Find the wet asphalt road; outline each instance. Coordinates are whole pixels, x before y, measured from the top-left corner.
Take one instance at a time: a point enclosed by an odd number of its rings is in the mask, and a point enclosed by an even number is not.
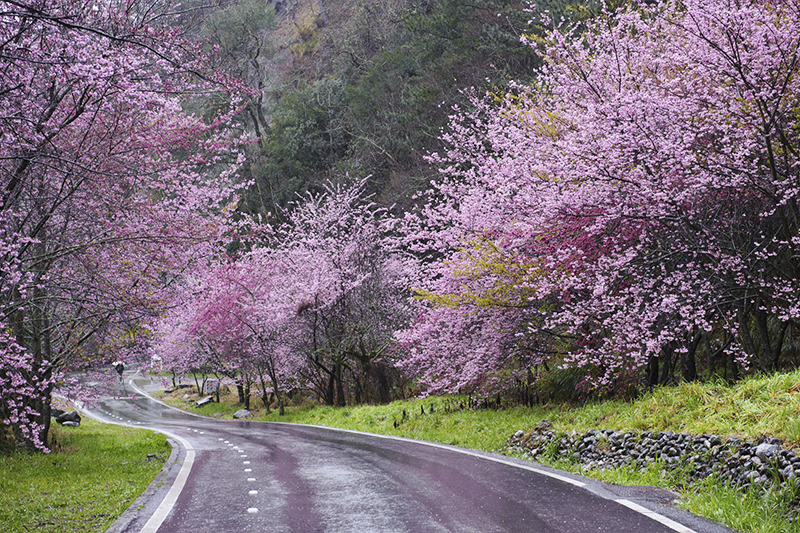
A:
[[[220,420],[184,413],[137,394],[136,398],[106,399],[85,412],[101,420],[159,430],[172,436],[174,450],[166,467],[144,495],[109,529],[109,533],[142,533],[349,532],[358,533],[381,532],[525,532],[548,533],[623,532],[650,533],[717,533],[732,531],[674,508],[668,502],[671,496],[662,490],[614,487],[533,464],[496,455],[409,440],[302,425]]]

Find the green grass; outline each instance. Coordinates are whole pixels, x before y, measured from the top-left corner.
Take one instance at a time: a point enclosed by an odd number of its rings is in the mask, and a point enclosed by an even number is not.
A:
[[[761,492],[751,489],[744,491],[738,490],[711,476],[697,483],[687,484],[685,472],[680,469],[664,470],[657,464],[650,465],[643,471],[629,465],[612,469],[583,471],[580,466],[568,460],[539,457],[543,464],[574,473],[579,473],[604,482],[619,485],[655,486],[670,489],[681,494],[675,505],[695,514],[726,525],[741,533],[800,533],[800,522],[790,520],[796,510],[799,495],[797,490],[775,486],[766,492]]]
[[[695,434],[708,433],[752,439],[765,435],[777,436],[790,446],[800,445],[800,370],[788,373],[752,377],[731,386],[722,382],[700,383],[685,383],[675,387],[660,387],[634,401],[614,400],[588,403],[582,406],[572,406],[561,404],[524,408],[460,410],[444,414],[444,407],[456,405],[461,399],[451,397],[404,401],[376,406],[352,406],[340,408],[307,405],[287,408],[285,416],[281,417],[274,411],[267,415],[259,398],[252,399],[256,419],[313,424],[404,436],[486,450],[499,448],[516,429],[529,429],[543,419],[551,420],[555,431],[585,431],[589,429],[645,430],[686,432]],[[238,409],[233,395],[222,396],[222,403],[212,403],[200,409],[195,408],[176,397],[161,397],[171,404],[204,414],[222,413],[227,417]]]
[[[267,415],[260,399],[253,398],[251,408],[258,420],[318,425],[412,438],[450,444],[472,449],[493,450],[502,447],[513,432],[522,427],[527,428],[539,422],[550,410],[545,408],[533,409],[518,407],[500,410],[456,410],[446,413],[444,408],[457,406],[458,400],[451,397],[398,401],[383,405],[348,406],[344,408],[306,405],[298,407],[287,407],[285,416],[279,416],[275,409]],[[212,416],[219,413],[228,418],[242,406],[235,405],[236,397],[232,395],[223,395],[220,403],[213,402],[198,409],[182,398],[184,391],[172,395],[156,394],[155,396],[170,404],[191,412]],[[197,399],[196,395],[192,394],[190,399]],[[405,409],[406,417],[402,417]]]
[[[694,513],[728,525],[738,531],[745,532],[772,533],[796,533],[800,531],[800,524],[788,519],[792,509],[792,503],[798,495],[791,491],[760,493],[750,490],[743,493],[729,486],[718,483],[712,479],[707,479],[692,487],[683,506]]]
[[[323,407],[289,410],[286,416],[280,418],[275,412],[261,419],[275,421],[298,422],[399,436],[483,450],[493,450],[502,447],[510,435],[521,427],[529,427],[538,422],[545,411],[540,409],[512,408],[500,410],[458,410],[445,413],[446,399],[427,399],[423,400],[399,401],[384,405],[337,408]],[[405,409],[406,417],[402,417]]]
[[[78,428],[53,427],[52,434],[56,443],[51,454],[16,454],[0,457],[0,530],[7,532],[20,532],[33,531],[63,533],[92,531],[103,532],[117,519],[146,488],[163,466],[170,452],[166,437],[148,430],[139,430],[100,423],[84,418]],[[156,458],[148,458],[148,454],[157,454]]]
[[[555,429],[589,429],[601,426],[617,429],[648,430],[655,431],[669,430],[696,434],[709,433],[727,436],[734,435],[750,439],[763,435],[776,436],[793,445],[800,443],[800,371],[763,377],[752,377],[734,385],[719,383],[685,383],[677,387],[661,387],[633,402],[613,401],[592,404],[552,416]]]
[[[287,408],[286,415],[281,418],[275,411],[267,415],[260,400],[254,399],[256,419],[311,424],[400,436],[488,451],[501,449],[509,436],[519,429],[527,430],[544,419],[551,421],[554,430],[566,432],[593,429],[672,431],[697,434],[706,433],[752,439],[765,435],[780,437],[788,446],[797,447],[800,442],[800,371],[752,377],[733,385],[720,382],[704,383],[686,383],[679,386],[658,388],[634,401],[610,401],[589,403],[582,406],[552,405],[529,408],[516,407],[499,410],[486,409],[445,411],[445,406],[454,407],[462,399],[449,397],[395,402],[378,406],[358,406],[339,408],[306,405]],[[653,485],[676,490],[682,494],[678,504],[691,512],[725,524],[743,533],[800,533],[800,522],[791,522],[788,517],[799,498],[792,490],[775,488],[767,493],[740,492],[712,478],[690,485],[680,470],[665,472],[655,465],[644,471],[627,468],[581,473],[611,483],[626,485]],[[231,413],[241,407],[233,404],[235,397],[223,396],[223,402],[190,411],[208,413]],[[563,460],[550,460],[549,465],[579,473],[579,466]],[[186,407],[185,400],[165,398],[168,402]]]

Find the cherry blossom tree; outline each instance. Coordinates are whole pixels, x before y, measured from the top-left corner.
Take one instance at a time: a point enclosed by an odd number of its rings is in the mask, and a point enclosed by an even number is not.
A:
[[[766,370],[774,368],[792,341],[798,318],[798,142],[800,10],[796,2],[686,0],[682,2],[644,2],[601,15],[579,27],[555,26],[536,46],[546,62],[536,85],[487,99],[473,98],[474,112],[456,114],[446,138],[450,150],[435,157],[446,175],[408,234],[420,253],[431,261],[420,287],[427,304],[417,327],[408,333],[415,360],[431,358],[421,369],[437,368],[437,381],[453,388],[476,380],[452,359],[467,351],[467,343],[480,342],[479,353],[497,352],[503,344],[537,349],[542,356],[557,352],[563,363],[585,370],[590,387],[605,391],[647,368],[650,384],[669,377],[677,364],[686,380],[697,378],[696,352],[702,348],[708,357],[725,356],[733,369],[750,365]],[[431,349],[418,337],[447,312],[475,325],[439,331],[453,349]],[[478,366],[484,377],[509,371],[508,357],[497,357]],[[519,311],[510,324],[500,319],[512,308]]]
[[[313,390],[325,403],[343,405],[351,398],[357,402],[375,398],[386,399],[386,376],[380,373],[392,368],[389,351],[396,329],[407,321],[407,290],[413,263],[397,235],[397,222],[364,197],[364,181],[346,186],[330,185],[323,193],[304,196],[284,214],[285,222],[276,225],[247,222],[251,235],[242,236],[241,249],[236,257],[222,256],[204,272],[196,271],[185,279],[184,294],[159,330],[163,333],[159,348],[168,367],[183,371],[196,365],[198,354],[218,353],[226,364],[260,384],[265,405],[269,405],[268,392],[275,395],[283,415],[285,393],[298,388]]]
[[[170,2],[142,0],[115,1],[13,0],[0,2],[0,160],[0,227],[3,259],[0,274],[0,382],[2,386],[1,421],[13,427],[18,449],[46,449],[51,393],[76,366],[117,359],[121,354],[89,353],[85,349],[89,340],[131,338],[143,322],[158,314],[175,273],[187,268],[208,242],[223,240],[231,201],[235,194],[236,140],[224,127],[234,110],[223,110],[210,124],[187,114],[182,109],[181,96],[213,91],[236,92],[237,85],[203,70],[203,56],[170,26]]]
[[[350,395],[356,403],[373,398],[386,399],[386,395],[374,390],[376,386],[386,387],[386,370],[390,368],[389,349],[394,341],[394,332],[408,320],[407,296],[414,260],[403,247],[398,232],[398,220],[371,202],[364,194],[365,180],[349,185],[329,185],[323,193],[304,197],[287,216],[287,223],[275,229],[275,249],[288,258],[295,282],[295,293],[304,295],[297,309],[296,350],[307,358],[304,379],[327,404],[345,405]]]
[[[247,408],[249,403],[250,383],[260,384],[262,401],[269,410],[269,395],[274,393],[278,402],[280,415],[284,414],[284,393],[297,386],[295,377],[302,360],[293,357],[293,352],[287,349],[287,333],[295,316],[298,304],[285,260],[281,255],[265,248],[258,248],[233,260],[222,260],[203,270],[198,269],[185,281],[182,296],[173,304],[174,308],[163,322],[157,333],[160,340],[157,346],[166,367],[180,375],[204,367],[236,379],[242,390],[242,400]]]

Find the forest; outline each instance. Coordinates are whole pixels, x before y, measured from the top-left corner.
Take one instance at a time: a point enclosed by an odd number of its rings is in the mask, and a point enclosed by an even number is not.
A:
[[[656,386],[699,380],[729,380],[796,367],[800,310],[800,156],[800,6],[792,0],[708,0],[609,2],[478,0],[189,0],[87,0],[4,0],[0,2],[0,387],[0,419],[19,450],[46,450],[53,394],[82,399],[94,394],[76,374],[90,372],[113,380],[112,360],[144,365],[168,379],[216,375],[237,388],[243,405],[255,399],[282,412],[288,402],[304,399],[339,406],[455,392],[482,402],[580,402],[600,398],[632,398]]]

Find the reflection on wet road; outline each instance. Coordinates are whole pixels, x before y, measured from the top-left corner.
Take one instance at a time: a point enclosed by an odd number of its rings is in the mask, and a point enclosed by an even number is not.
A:
[[[105,399],[86,412],[104,421],[155,429],[171,436],[177,449],[158,483],[111,528],[116,532],[144,533],[347,532],[422,532],[494,532],[583,533],[593,531],[652,533],[720,533],[728,530],[670,507],[616,496],[602,484],[505,457],[396,438],[301,425],[212,419],[185,413],[138,394],[132,398]]]

